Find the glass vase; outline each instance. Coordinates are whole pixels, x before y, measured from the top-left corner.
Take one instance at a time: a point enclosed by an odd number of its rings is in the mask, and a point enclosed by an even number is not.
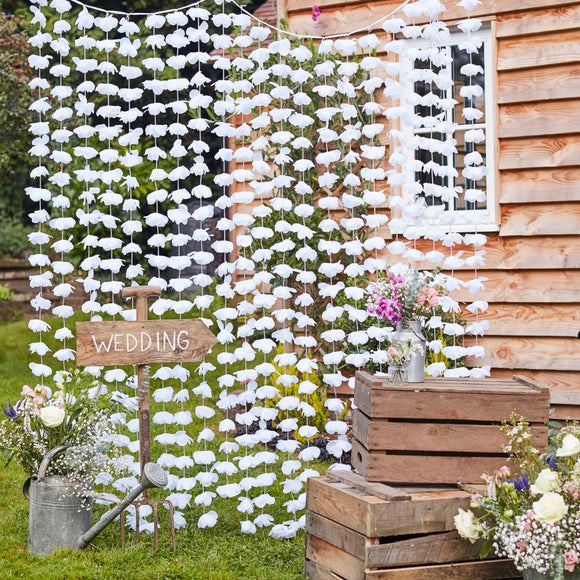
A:
[[[405,384],[408,380],[408,365],[389,365],[388,372],[389,382],[394,385],[401,385]]]

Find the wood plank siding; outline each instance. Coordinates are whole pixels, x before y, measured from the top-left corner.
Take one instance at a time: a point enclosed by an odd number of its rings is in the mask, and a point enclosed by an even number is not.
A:
[[[580,1],[524,0],[483,0],[472,14],[494,22],[492,29],[496,42],[496,119],[498,234],[489,234],[485,268],[479,274],[488,278],[483,297],[491,303],[486,317],[490,322],[490,330],[482,342],[486,348],[485,363],[492,365],[492,376],[505,377],[517,373],[529,376],[552,387],[554,401],[562,405],[580,402],[580,7]],[[321,0],[317,2],[322,11],[317,30],[312,29],[311,2],[307,0],[286,0],[290,30],[311,34],[334,34],[368,26],[400,5],[400,1]],[[454,0],[444,0],[447,9],[443,15],[450,24],[465,16]],[[378,24],[372,27],[379,34],[381,29]],[[465,291],[459,298],[470,299]]]
[[[532,0],[482,0],[472,14],[488,21],[495,45],[495,137],[496,163],[495,188],[497,232],[487,234],[486,263],[477,273],[486,278],[485,289],[478,297],[489,302],[489,312],[479,317],[490,321],[490,330],[478,342],[486,347],[486,358],[468,363],[492,365],[492,377],[504,378],[520,373],[552,388],[553,400],[562,412],[573,412],[580,419],[580,1]],[[311,17],[313,3],[309,0],[286,0],[281,6],[286,9],[290,30],[299,33],[317,35],[344,33],[361,28],[373,29],[385,41],[387,36],[376,22],[401,4],[401,0],[316,0],[322,12],[315,29]],[[465,12],[456,6],[456,0],[443,0],[446,6],[445,19],[451,26],[465,17]],[[465,289],[453,294],[459,301],[473,301],[473,296]],[[460,269],[454,274],[465,281],[473,278],[473,270]],[[387,105],[380,89],[376,96],[377,102]],[[428,246],[418,239],[418,250]],[[380,188],[388,189],[387,183],[380,183]]]

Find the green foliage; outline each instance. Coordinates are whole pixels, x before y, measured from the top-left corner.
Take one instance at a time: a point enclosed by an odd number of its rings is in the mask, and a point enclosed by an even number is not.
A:
[[[307,373],[298,371],[294,365],[280,366],[275,357],[272,363],[275,368],[272,382],[276,383],[276,378],[282,375],[295,377],[295,379],[290,386],[285,388],[281,394],[271,399],[267,399],[267,406],[276,407],[281,398],[293,396],[300,400],[301,404],[295,409],[287,411],[288,417],[298,419],[298,428],[307,424],[317,428],[318,433],[309,438],[299,435],[298,430],[293,433],[293,437],[302,444],[326,432],[324,427],[328,421],[336,419],[343,420],[348,411],[348,404],[344,405],[343,410],[339,413],[332,413],[325,405],[327,398],[327,389],[322,383],[317,372]],[[301,393],[300,384],[306,380],[318,387],[315,391],[310,394]],[[310,411],[312,415],[307,420],[303,412],[304,404],[311,407]],[[284,352],[284,344],[277,347],[276,353],[281,356]],[[332,418],[333,414],[338,416]]]
[[[25,225],[20,217],[12,216],[0,213],[0,258],[8,258],[19,257],[24,252],[30,248],[30,244],[27,236],[34,229],[30,226]]]
[[[5,301],[11,301],[15,298],[11,290],[6,286],[2,284],[0,284],[0,302]]]
[[[28,64],[28,57],[30,50],[24,30],[26,24],[23,18],[16,16],[10,16],[0,12],[0,189],[0,213],[21,218],[24,207],[24,189],[30,164],[30,160],[28,156],[29,140],[26,127],[33,119],[33,114],[27,108],[34,98],[28,83],[34,75]]]

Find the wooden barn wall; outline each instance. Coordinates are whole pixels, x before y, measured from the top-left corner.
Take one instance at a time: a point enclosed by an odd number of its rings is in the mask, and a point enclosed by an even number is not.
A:
[[[487,277],[486,289],[480,296],[491,303],[486,316],[492,326],[483,341],[487,352],[484,364],[492,365],[492,376],[501,377],[524,374],[552,387],[553,399],[565,412],[567,404],[580,403],[580,25],[580,2],[543,0],[484,0],[472,13],[490,22],[496,41],[496,153],[497,157],[496,198],[498,204],[499,234],[489,234],[485,269],[479,274]],[[357,0],[317,0],[322,11],[319,28],[313,28],[311,0],[285,0],[291,31],[308,34],[334,34],[364,27],[392,11],[401,2]],[[464,11],[456,6],[456,0],[446,0],[445,19],[451,24],[464,17]],[[458,299],[470,299],[466,293]]]

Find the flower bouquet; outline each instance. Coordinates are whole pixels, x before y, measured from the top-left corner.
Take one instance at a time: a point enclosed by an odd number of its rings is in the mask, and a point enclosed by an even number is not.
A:
[[[412,359],[416,356],[421,353],[421,347],[416,343],[409,341],[405,343],[400,343],[389,347],[386,352],[386,357],[389,368],[389,380],[395,384],[402,384],[406,382],[407,378],[407,368]]]
[[[503,449],[509,454],[515,473],[505,466],[491,475],[483,475],[487,488],[487,495],[475,494],[472,498],[472,508],[478,508],[481,515],[477,516],[471,511],[460,510],[455,519],[456,528],[461,536],[474,542],[481,537],[486,539],[479,556],[484,557],[493,547],[497,555],[512,558],[518,570],[524,571],[524,579],[535,572],[557,580],[563,580],[567,574],[580,571],[577,567],[580,554],[580,425],[567,425],[552,437],[546,453],[541,452],[533,446],[531,429],[526,421],[513,415],[510,422],[504,422],[502,430],[508,437],[508,445]]]
[[[437,306],[439,302],[439,291],[434,285],[435,273],[425,272],[410,269],[401,275],[395,275],[391,269],[387,269],[384,276],[380,276],[377,280],[368,284],[367,291],[367,308],[369,312],[384,322],[388,321],[394,326],[400,323],[404,326],[413,321],[418,321],[430,315],[433,307]]]
[[[84,495],[92,488],[95,477],[101,471],[118,471],[116,458],[119,449],[112,445],[115,434],[109,421],[110,403],[100,396],[102,387],[89,376],[78,373],[72,375],[66,374],[66,382],[56,383],[54,391],[49,386],[38,385],[33,388],[24,384],[21,393],[22,398],[15,404],[8,402],[7,407],[2,407],[5,417],[0,423],[0,450],[4,457],[6,466],[15,458],[29,475],[36,475],[43,460],[53,448],[64,446],[65,452],[53,458],[48,473],[66,476],[72,490],[80,496]]]

